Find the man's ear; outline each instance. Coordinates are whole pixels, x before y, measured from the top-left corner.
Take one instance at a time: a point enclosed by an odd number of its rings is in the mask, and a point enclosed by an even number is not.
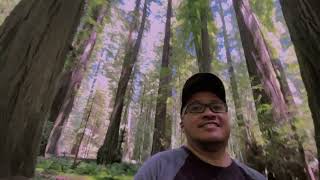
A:
[[[183,121],[180,121],[180,127],[182,130],[183,131],[184,130],[184,126]]]
[[[181,132],[184,133],[185,133],[184,126],[184,124],[182,120],[180,123]]]

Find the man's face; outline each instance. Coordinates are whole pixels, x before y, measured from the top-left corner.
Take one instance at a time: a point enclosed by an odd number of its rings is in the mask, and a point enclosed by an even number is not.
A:
[[[211,107],[215,107],[215,109],[221,109],[221,105],[225,105],[223,101],[214,94],[210,92],[198,92],[193,94],[187,103],[183,111],[182,116],[181,128],[182,128],[186,136],[188,141],[193,141],[201,143],[227,143],[230,133],[230,126],[229,122],[228,113],[222,111],[218,112],[214,112],[209,109],[208,105],[202,113],[197,112],[199,104],[207,104],[207,105],[211,104]]]

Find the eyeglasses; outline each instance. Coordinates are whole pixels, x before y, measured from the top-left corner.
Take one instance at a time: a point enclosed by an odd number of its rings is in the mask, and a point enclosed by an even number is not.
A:
[[[197,102],[193,102],[187,105],[183,114],[190,113],[201,113],[205,112],[207,106],[212,112],[219,113],[223,113],[228,111],[228,108],[226,104],[221,102],[213,102],[208,104],[204,104],[196,101]]]

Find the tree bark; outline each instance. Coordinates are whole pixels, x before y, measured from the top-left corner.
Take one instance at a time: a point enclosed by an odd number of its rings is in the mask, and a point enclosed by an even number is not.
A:
[[[48,0],[44,1],[36,0],[22,0],[8,17],[0,28],[0,80],[1,84],[0,91],[0,140],[1,144],[0,151],[0,178],[5,177],[18,176],[33,177],[40,140],[42,127],[47,117],[55,95],[58,89],[57,87],[64,64],[67,53],[69,49],[82,13],[84,1],[80,0],[72,0],[68,1],[60,0]]]
[[[260,25],[257,19],[251,9],[248,0],[233,0],[233,2],[236,14],[242,42],[246,59],[249,75],[251,79],[251,84],[257,110],[260,129],[263,135],[269,142],[266,147],[266,151],[279,157],[276,165],[274,161],[278,158],[273,158],[266,156],[266,166],[269,172],[268,176],[271,178],[284,179],[293,177],[293,175],[287,167],[288,163],[281,158],[286,157],[290,159],[295,155],[292,154],[294,149],[281,145],[284,140],[277,130],[288,121],[288,108],[280,88],[280,86],[271,63],[271,58],[267,46],[260,29]],[[274,150],[275,146],[278,150]]]
[[[126,96],[125,111],[124,109],[123,115],[120,126],[122,126],[126,129],[126,133],[125,142],[123,149],[123,155],[122,160],[127,161],[130,149],[131,132],[132,130],[130,126],[129,114],[131,102],[132,102],[132,97],[134,93],[134,80],[136,68],[133,69],[133,74],[130,81],[129,82],[128,87],[129,90]]]
[[[76,168],[77,164],[77,162],[79,154],[80,147],[82,142],[84,138],[85,132],[90,118],[94,103],[95,97],[95,95],[93,98],[89,97],[88,102],[88,106],[90,106],[90,108],[89,107],[87,114],[86,112],[86,116],[83,117],[84,122],[85,122],[83,131],[80,136],[79,142],[76,144],[76,148],[75,155],[73,163],[71,167],[72,169]],[[89,104],[90,102],[90,105]]]
[[[285,103],[284,98],[281,92],[280,87],[271,63],[271,59],[269,54],[264,40],[257,20],[250,7],[248,0],[233,0],[233,2],[236,14],[241,37],[242,43],[244,50],[250,78],[252,78],[251,84],[253,88],[253,93],[256,100],[257,100],[261,97],[260,101],[264,104],[271,104],[273,108],[272,109],[272,114],[275,122],[280,123],[285,122],[287,118],[287,107]],[[256,87],[262,85],[263,88],[258,88]]]
[[[310,180],[313,179],[313,174],[310,173],[308,163],[305,157],[305,153],[302,141],[298,134],[297,129],[295,124],[297,119],[298,112],[298,108],[295,102],[294,103],[293,95],[289,86],[285,72],[280,60],[274,57],[271,61],[276,73],[278,81],[279,81],[282,93],[283,93],[285,101],[289,109],[288,116],[290,127],[293,133],[293,137],[294,139],[297,143],[297,149],[299,153],[299,156],[297,162],[298,162],[295,166],[298,167],[296,171],[295,169],[295,174],[301,178],[299,179],[305,179],[308,177]],[[293,166],[295,165],[293,163],[292,166]],[[304,166],[304,171],[303,169]]]
[[[194,37],[195,39],[195,46],[197,57],[199,72],[211,72],[211,67],[212,55],[211,51],[212,49],[210,46],[210,37],[208,31],[208,16],[210,8],[208,7],[209,5],[211,3],[207,3],[209,4],[203,8],[199,8],[200,20],[200,25],[201,23],[200,32],[200,39],[196,38],[198,37]],[[194,36],[197,36],[197,32],[196,34],[194,30]]]
[[[167,112],[167,99],[169,94],[170,78],[171,73],[169,69],[170,44],[171,28],[172,5],[172,0],[168,0],[167,11],[166,23],[165,28],[165,33],[163,49],[162,56],[162,62],[160,70],[160,74],[158,92],[156,108],[155,125],[151,155],[156,153],[164,150],[170,147],[169,141],[166,136]],[[171,128],[171,126],[168,127]]]
[[[87,127],[88,122],[86,122],[90,120],[90,117],[91,113],[95,98],[96,93],[94,92],[96,88],[96,84],[100,69],[101,65],[102,67],[102,62],[103,61],[99,60],[97,68],[94,73],[93,77],[93,81],[90,88],[90,91],[86,105],[85,112],[80,124],[80,130],[81,128],[81,127],[84,123],[84,128],[83,132],[79,133],[77,133],[75,140],[75,142],[72,148],[72,154],[74,153],[76,157],[77,158],[81,144],[82,143],[85,132],[85,130]]]
[[[145,109],[146,98],[144,98],[146,94],[146,85],[142,85],[142,89],[140,101],[139,106],[140,104],[140,109],[139,116],[138,116],[135,130],[134,147],[133,155],[134,159],[139,161],[140,163],[141,161],[141,154],[143,150],[142,148],[144,136],[144,130],[146,122],[144,122],[144,118],[143,118],[145,113],[144,112],[146,108]],[[147,108],[148,110],[148,107]]]
[[[119,131],[121,120],[121,116],[124,103],[124,95],[126,92],[127,87],[131,74],[134,65],[137,60],[138,55],[141,43],[147,17],[147,9],[149,4],[149,0],[145,0],[142,18],[139,30],[137,39],[133,47],[128,46],[127,51],[125,55],[122,70],[119,81],[113,110],[111,114],[110,120],[110,124],[103,144],[100,148],[98,152],[97,163],[100,164],[108,164],[113,162],[117,160],[117,155],[115,150],[118,146]],[[141,0],[137,0],[137,4],[139,4]],[[130,29],[129,38],[132,32]],[[137,20],[132,23],[137,24]],[[129,40],[128,42],[129,46],[131,44]],[[138,7],[140,6],[135,6]]]
[[[222,21],[222,27],[224,39],[224,45],[226,50],[226,54],[227,62],[229,67],[228,70],[230,77],[230,81],[235,108],[235,110],[239,131],[242,135],[242,137],[238,138],[240,146],[242,146],[240,149],[244,152],[243,155],[243,160],[247,163],[259,170],[263,170],[258,167],[260,167],[259,163],[262,163],[256,158],[262,155],[261,154],[257,154],[253,152],[258,152],[260,151],[256,151],[258,145],[257,145],[255,140],[252,134],[248,124],[245,120],[243,115],[243,111],[237,83],[236,78],[235,70],[234,70],[230,49],[230,45],[224,17],[225,15],[222,5],[222,0],[219,0],[218,4],[219,6],[219,11]]]
[[[89,32],[89,35],[87,39],[80,39],[78,44],[80,48],[80,56],[78,60],[74,60],[80,62],[70,71],[72,72],[67,72],[66,76],[71,76],[68,82],[67,88],[63,88],[62,90],[66,91],[65,96],[60,99],[58,94],[56,98],[59,98],[59,103],[54,104],[52,107],[52,111],[50,115],[50,119],[55,123],[49,137],[48,142],[46,149],[46,156],[52,155],[58,155],[58,142],[61,136],[62,130],[71,112],[76,94],[78,91],[87,68],[88,62],[90,58],[96,42],[98,33],[98,29],[97,25],[85,24],[84,27],[85,27],[83,31]],[[93,11],[97,13],[93,17],[98,25],[101,25],[107,9],[109,9],[109,3],[106,5],[100,5]],[[54,109],[59,109],[59,111],[54,111]]]
[[[144,126],[145,130],[143,134],[143,139],[144,139],[142,143],[142,148],[144,152],[142,155],[142,162],[144,162],[149,156],[150,158],[150,149],[152,152],[152,139],[151,137],[153,133],[153,128],[151,128],[155,125],[153,125],[151,119],[153,118],[152,115],[152,109],[154,108],[153,103],[152,101],[148,100],[146,103],[146,110],[144,120]]]
[[[224,44],[226,52],[226,56],[228,65],[228,70],[230,77],[230,82],[232,90],[232,93],[234,101],[236,111],[236,115],[237,119],[240,124],[240,126],[244,126],[245,124],[244,119],[242,113],[242,107],[238,89],[238,86],[236,80],[235,70],[234,70],[232,61],[230,49],[228,36],[227,32],[226,25],[224,17],[224,12],[222,6],[222,0],[219,0],[218,5],[219,3],[219,12],[221,17],[222,23],[222,27],[224,40]]]
[[[320,2],[316,0],[305,0],[301,1],[297,0],[279,0],[282,7],[283,14],[287,24],[293,44],[294,44],[300,68],[301,75],[305,85],[308,95],[308,100],[314,123],[315,137],[317,148],[318,156],[317,158],[319,162],[320,160],[320,96],[318,95],[320,91],[320,86],[318,82],[320,82],[320,67],[318,63],[319,56],[320,52],[320,30]],[[319,173],[320,171],[320,162],[319,164]]]
[[[121,124],[122,126],[126,126],[127,128],[128,122],[128,118],[130,105],[132,100],[132,97],[134,93],[134,84],[135,86],[134,82],[135,76],[137,73],[137,68],[133,67],[133,70],[132,75],[128,83],[129,83],[128,86],[128,91],[125,98],[125,109],[122,116]]]
[[[47,121],[54,123],[57,118],[58,115],[61,108],[61,106],[63,103],[63,101],[66,96],[71,78],[72,73],[70,72],[66,73],[64,73],[62,78],[60,87],[54,99],[51,109],[49,117]],[[49,139],[52,139],[53,137],[50,138],[50,136],[53,126],[50,130],[49,128],[50,133],[48,138],[44,140],[45,142],[40,146],[40,150],[39,155],[44,156],[45,156],[46,149]]]

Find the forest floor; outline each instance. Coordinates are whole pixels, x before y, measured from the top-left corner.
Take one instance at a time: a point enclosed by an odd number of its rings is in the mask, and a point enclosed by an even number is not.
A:
[[[72,160],[61,158],[54,158],[46,159],[40,156],[38,159],[35,177],[32,179],[39,180],[132,180],[134,175],[137,171],[140,165],[135,165],[124,163],[115,163],[111,165],[104,166],[98,165],[94,162],[80,162],[76,168],[71,168],[72,164]]]

